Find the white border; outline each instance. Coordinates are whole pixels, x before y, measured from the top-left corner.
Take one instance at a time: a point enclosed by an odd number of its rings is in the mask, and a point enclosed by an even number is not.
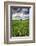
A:
[[[33,40],[33,6],[32,5],[22,5],[20,4],[18,5],[18,4],[10,4],[8,5],[8,32],[9,33],[8,36],[9,36],[9,41],[21,41],[23,40],[26,41],[26,40]],[[30,20],[29,20],[29,31],[30,31],[30,34],[29,37],[26,36],[26,37],[12,37],[12,38],[10,38],[10,6],[21,6],[22,7],[22,6],[28,6],[29,7],[30,6],[31,7],[31,12],[30,12],[31,14],[29,15]],[[31,16],[30,16],[31,15]]]

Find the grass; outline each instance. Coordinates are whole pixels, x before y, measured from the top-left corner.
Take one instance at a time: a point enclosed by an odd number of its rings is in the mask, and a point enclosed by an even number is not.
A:
[[[23,36],[29,36],[29,19],[25,19],[27,20],[12,20],[11,25],[11,36],[15,37],[20,36],[18,37]]]

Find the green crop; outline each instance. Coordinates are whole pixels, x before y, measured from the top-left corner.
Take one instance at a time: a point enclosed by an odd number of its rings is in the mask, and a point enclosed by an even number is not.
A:
[[[27,20],[12,20],[11,23],[11,36],[15,37],[20,36],[18,37],[23,36],[29,36],[29,19],[25,19]]]

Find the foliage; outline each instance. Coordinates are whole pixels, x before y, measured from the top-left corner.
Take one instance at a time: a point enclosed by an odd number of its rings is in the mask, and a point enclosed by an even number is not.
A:
[[[12,20],[11,25],[11,34],[13,37],[20,36],[29,36],[29,19],[25,19],[27,20]]]

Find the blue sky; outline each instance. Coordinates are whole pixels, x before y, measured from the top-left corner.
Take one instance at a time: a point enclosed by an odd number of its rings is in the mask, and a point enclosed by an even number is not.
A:
[[[25,14],[29,14],[29,8],[12,8],[12,12],[13,14],[16,13],[20,13],[18,12]]]
[[[18,16],[17,17],[18,20],[20,17],[22,19],[29,18],[29,16],[30,8],[12,8],[12,14],[13,12],[12,17],[12,19],[17,19],[14,17]]]

